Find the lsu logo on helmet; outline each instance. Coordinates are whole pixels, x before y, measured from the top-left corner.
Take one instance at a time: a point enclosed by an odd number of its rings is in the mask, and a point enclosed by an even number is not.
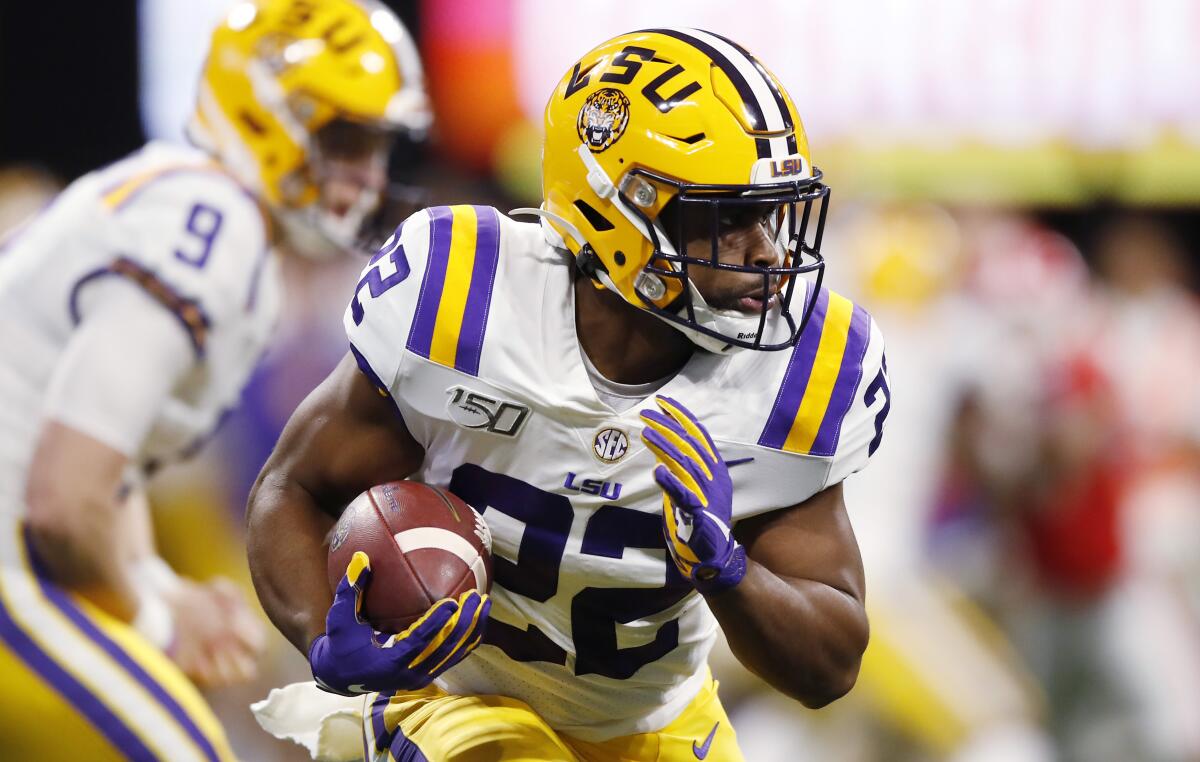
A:
[[[579,112],[577,127],[580,139],[585,142],[593,153],[602,152],[616,142],[624,132],[628,123],[630,103],[629,98],[623,93],[613,88],[603,88],[592,93],[586,100]]]
[[[792,294],[806,294],[809,286],[795,287],[800,280],[820,281],[825,263],[820,251],[828,190],[811,161],[807,139],[795,106],[779,79],[738,43],[704,30],[670,27],[639,30],[610,39],[580,57],[563,75],[545,110],[542,179],[545,203],[540,211],[576,258],[581,272],[631,305],[672,324],[707,352],[726,353],[738,348],[780,351],[794,346],[811,311],[791,308]],[[719,260],[722,219],[760,224],[775,256],[771,266],[724,263],[721,270],[738,270],[763,285],[758,314],[709,304],[690,276]]]

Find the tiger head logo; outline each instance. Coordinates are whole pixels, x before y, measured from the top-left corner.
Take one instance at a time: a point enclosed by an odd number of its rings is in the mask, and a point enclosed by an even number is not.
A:
[[[611,88],[603,88],[589,95],[578,114],[577,127],[580,139],[595,153],[604,151],[618,140],[626,129],[628,123],[630,102],[627,96],[618,90]]]

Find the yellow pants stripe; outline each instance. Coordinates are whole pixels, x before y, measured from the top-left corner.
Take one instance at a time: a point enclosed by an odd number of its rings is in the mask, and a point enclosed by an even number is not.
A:
[[[186,677],[160,653],[127,626],[34,574],[19,528],[11,524],[0,531],[0,601],[6,662],[21,661],[25,676],[54,689],[60,700],[57,715],[80,714],[92,724],[91,739],[71,739],[72,758],[81,758],[80,745],[94,747],[94,758],[197,760],[221,760],[234,758],[218,722]],[[4,705],[16,707],[0,724],[4,742],[40,749],[43,757],[63,744],[57,729],[20,710],[20,693],[29,688],[3,681]]]
[[[504,696],[453,696],[433,686],[420,691],[373,695],[368,699],[364,713],[364,742],[372,762],[453,760],[503,762],[633,762],[637,760],[705,760],[709,762],[743,762],[736,735],[717,696],[716,683],[710,680],[677,718],[659,731],[623,736],[600,742],[586,742],[555,731],[524,702]]]

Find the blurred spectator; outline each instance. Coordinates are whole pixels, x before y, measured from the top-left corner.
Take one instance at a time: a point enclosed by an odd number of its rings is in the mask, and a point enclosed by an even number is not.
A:
[[[1200,681],[1196,628],[1184,603],[1185,579],[1194,581],[1199,494],[1195,489],[1196,391],[1175,379],[1194,377],[1200,345],[1196,307],[1184,288],[1181,251],[1163,229],[1143,219],[1117,219],[1098,237],[1097,258],[1105,285],[1089,285],[1079,254],[1063,238],[1018,221],[999,227],[985,219],[972,226],[973,295],[988,336],[964,386],[951,436],[940,528],[982,519],[1000,546],[984,598],[998,609],[1048,692],[1054,728],[1065,760],[1196,760]]]
[[[1100,230],[1094,245],[1105,300],[1097,341],[1100,359],[1112,380],[1119,427],[1118,440],[1124,451],[1129,477],[1121,505],[1121,528],[1126,554],[1123,577],[1113,591],[1110,627],[1114,646],[1110,662],[1135,700],[1138,724],[1156,760],[1200,760],[1200,526],[1200,390],[1195,381],[1200,375],[1200,306],[1187,286],[1192,280],[1187,253],[1170,229],[1149,215],[1119,215]]]

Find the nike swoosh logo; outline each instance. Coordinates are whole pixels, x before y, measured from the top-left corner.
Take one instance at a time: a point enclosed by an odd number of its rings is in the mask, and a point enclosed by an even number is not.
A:
[[[747,458],[733,459],[735,460],[726,461],[726,467],[729,468],[733,468],[733,467],[754,461],[756,459],[753,457],[745,457]]]
[[[719,726],[720,722],[718,720],[702,744],[698,746],[696,742],[693,742],[693,752],[697,760],[703,760],[707,757],[712,742]]]

